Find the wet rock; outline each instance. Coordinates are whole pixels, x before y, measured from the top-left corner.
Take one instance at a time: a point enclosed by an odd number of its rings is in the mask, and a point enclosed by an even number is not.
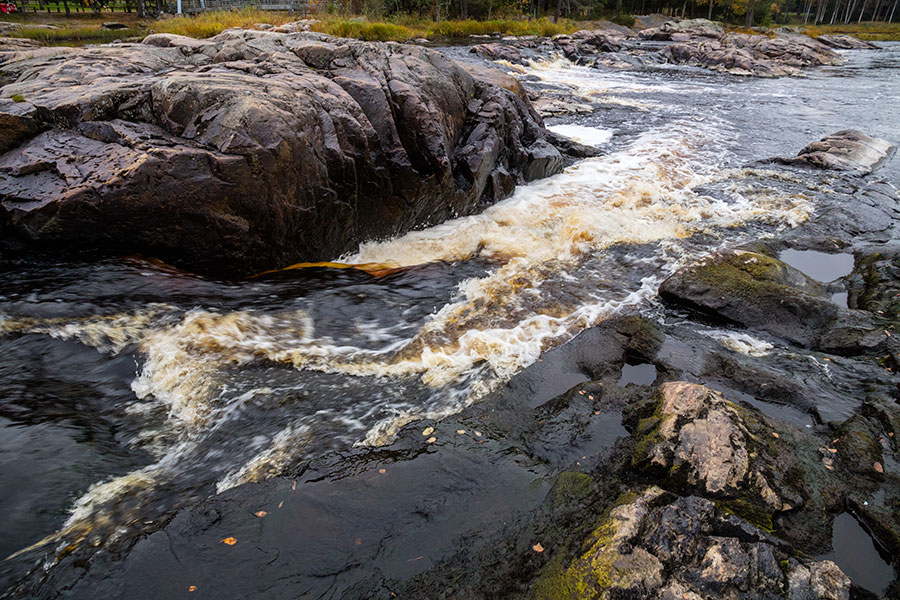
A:
[[[849,306],[869,311],[896,322],[900,321],[900,251],[887,248],[881,252],[863,254],[857,257],[853,272],[849,277]]]
[[[523,62],[521,54],[517,48],[510,45],[498,43],[492,43],[488,44],[481,44],[473,46],[469,51],[489,60],[502,60],[518,64]]]
[[[857,174],[868,174],[883,164],[895,152],[895,146],[886,140],[875,138],[857,130],[843,130],[827,136],[803,148],[795,158],[777,158],[771,160],[784,164],[850,172]]]
[[[472,212],[511,193],[516,184],[556,173],[563,167],[562,156],[545,138],[540,118],[519,96],[471,74],[436,52],[412,45],[356,42],[312,33],[281,34],[267,31],[229,30],[206,41],[165,34],[150,35],[143,43],[68,49],[61,53],[14,53],[5,65],[4,99],[19,93],[27,103],[0,100],[0,118],[9,126],[0,160],[0,204],[7,237],[16,236],[38,247],[82,248],[110,253],[146,253],[195,270],[236,276],[301,261],[329,259],[355,249],[361,240],[383,237]]]
[[[552,562],[532,588],[532,597],[539,599],[643,598],[670,599],[772,597],[849,599],[850,581],[833,562],[790,559],[779,544],[761,531],[720,510],[709,500],[693,496],[679,498],[653,486],[641,493],[624,496],[602,521],[585,543],[587,549],[563,569]]]
[[[660,285],[660,295],[663,299],[733,323],[769,332],[801,346],[817,348],[828,352],[844,354],[862,351],[872,351],[892,344],[891,336],[886,335],[881,324],[869,314],[841,308],[831,300],[823,285],[783,262],[765,255],[737,250],[726,250],[707,257],[678,271]]]
[[[878,46],[870,42],[864,41],[848,35],[840,34],[835,34],[831,35],[819,35],[816,40],[832,48],[843,49],[878,49]]]
[[[670,382],[661,385],[653,401],[639,410],[637,416],[649,414],[635,424],[636,443],[633,462],[639,469],[663,475],[675,489],[732,502],[737,509],[757,516],[755,521],[771,528],[771,514],[796,507],[804,501],[805,492],[799,489],[784,474],[795,467],[790,457],[791,451],[767,424],[760,414],[727,401],[721,394],[701,385],[682,382]]]
[[[113,30],[125,29],[129,26],[119,22],[104,22],[102,25],[103,28]]]

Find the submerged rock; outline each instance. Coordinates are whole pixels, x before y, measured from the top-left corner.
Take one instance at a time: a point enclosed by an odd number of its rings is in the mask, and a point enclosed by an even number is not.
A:
[[[107,252],[151,254],[193,269],[233,276],[304,261],[329,259],[355,249],[360,241],[394,235],[416,227],[473,212],[510,194],[516,184],[556,173],[563,167],[562,156],[545,138],[540,118],[521,97],[470,73],[435,51],[409,45],[350,41],[317,34],[230,30],[206,41],[155,33],[139,44],[121,44],[27,54],[16,52],[5,62],[0,117],[6,126],[0,138],[0,217],[6,239],[15,236],[41,247],[74,247]]]
[[[836,132],[810,144],[801,150],[797,156],[792,158],[776,158],[771,160],[779,163],[864,174],[868,174],[883,164],[895,151],[894,145],[885,140],[872,137],[860,131],[851,129]]]

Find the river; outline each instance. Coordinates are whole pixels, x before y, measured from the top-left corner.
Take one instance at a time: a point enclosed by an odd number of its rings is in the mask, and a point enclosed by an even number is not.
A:
[[[847,65],[812,70],[805,78],[760,80],[674,67],[633,71],[598,70],[557,61],[518,68],[518,75],[549,85],[564,85],[602,107],[591,114],[546,121],[554,129],[600,147],[604,154],[575,164],[559,175],[519,187],[513,196],[477,214],[387,241],[368,242],[354,255],[334,258],[348,268],[312,265],[237,281],[210,280],[138,256],[87,263],[63,258],[0,263],[0,511],[5,517],[0,549],[7,586],[29,572],[52,573],[57,557],[80,545],[102,548],[153,530],[183,506],[246,483],[299,473],[310,460],[350,449],[386,446],[402,426],[419,420],[448,418],[498,388],[554,347],[623,310],[658,311],[657,285],[677,268],[717,247],[751,241],[802,224],[816,209],[813,194],[785,193],[778,187],[733,183],[748,170],[766,171],[757,159],[793,155],[809,142],[839,129],[856,128],[897,143],[900,129],[900,44],[890,43],[878,51],[846,51]],[[900,184],[900,161],[895,160],[877,175]],[[584,378],[560,374],[559,392]]]

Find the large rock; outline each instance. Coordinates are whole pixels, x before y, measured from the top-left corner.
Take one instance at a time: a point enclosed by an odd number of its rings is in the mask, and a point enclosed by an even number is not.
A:
[[[768,332],[795,344],[841,354],[874,351],[894,346],[892,338],[884,333],[884,326],[869,313],[844,309],[831,301],[830,295],[821,284],[779,260],[763,254],[738,250],[724,250],[708,256],[676,272],[661,284],[659,292],[663,299],[733,323]]]
[[[663,50],[671,62],[699,66],[738,75],[750,75],[764,77],[799,76],[802,68],[840,64],[843,59],[827,47],[807,35],[785,34],[772,38],[762,35],[750,35],[739,33],[729,33],[715,37],[712,31],[705,31],[701,34],[689,30],[685,32],[668,32],[658,35],[646,31],[641,34],[657,40],[661,35],[666,39],[679,42]]]
[[[820,42],[832,48],[843,49],[878,49],[878,45],[844,34],[834,34],[832,35],[819,35],[816,39]]]
[[[663,475],[669,483],[680,490],[732,503],[739,510],[747,510],[771,527],[771,517],[762,516],[796,508],[808,494],[797,487],[803,483],[785,475],[797,471],[792,452],[788,445],[775,436],[760,414],[727,401],[723,395],[704,386],[685,382],[671,382],[661,385],[655,398],[642,409],[650,415],[640,420],[635,431],[638,440],[633,460],[636,467]]]
[[[496,43],[474,45],[469,51],[489,60],[503,60],[512,63],[522,63],[523,61],[521,54],[517,48],[510,45],[498,43]]]
[[[473,76],[437,52],[410,45],[349,41],[311,33],[282,34],[263,31],[229,30],[206,41],[165,34],[150,35],[142,44],[122,44],[4,57],[0,144],[0,215],[6,240],[14,235],[38,246],[100,249],[107,252],[148,253],[190,268],[217,273],[242,274],[301,261],[328,259],[355,249],[361,240],[391,236],[410,229],[474,211],[511,193],[516,184],[560,171],[563,157],[545,138],[540,118],[520,96]]]
[[[872,137],[860,131],[851,129],[839,131],[810,144],[801,150],[797,156],[792,158],[777,158],[772,160],[779,163],[864,174],[868,174],[883,164],[895,151],[894,145],[885,140]]]
[[[669,40],[678,39],[678,36],[717,38],[724,34],[724,29],[721,23],[715,22],[705,19],[691,19],[687,20],[672,20],[664,23],[658,27],[654,27],[642,30],[639,34],[640,39],[663,40]]]
[[[679,498],[656,487],[623,498],[598,525],[585,543],[586,549],[564,568],[553,562],[532,589],[532,597],[541,600],[560,599],[583,600],[606,598],[640,598],[664,600],[699,600],[703,598],[812,598],[834,600],[849,600],[851,580],[831,561],[815,561],[791,557],[778,543],[763,532],[717,508],[713,502],[694,496]]]

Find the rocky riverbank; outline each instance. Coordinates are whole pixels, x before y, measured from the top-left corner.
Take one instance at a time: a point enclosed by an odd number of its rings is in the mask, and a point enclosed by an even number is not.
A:
[[[577,64],[603,68],[654,67],[665,64],[695,66],[734,75],[764,77],[802,76],[805,68],[842,64],[842,58],[833,49],[877,49],[876,45],[847,36],[823,36],[818,40],[807,35],[787,31],[753,34],[727,32],[721,24],[703,19],[668,21],[657,27],[650,27],[637,31],[617,26],[556,36],[551,39],[522,39],[476,45],[471,51],[491,60],[502,60],[514,63],[546,57],[558,53]]]
[[[608,320],[548,353],[501,388],[454,417],[407,424],[391,445],[334,452],[304,465],[295,477],[243,485],[180,510],[177,516],[131,546],[108,545],[106,554],[79,545],[58,556],[50,578],[22,585],[17,594],[52,598],[65,581],[65,597],[171,597],[191,589],[201,597],[328,595],[345,598],[420,597],[425,589],[442,598],[798,598],[844,599],[900,596],[895,568],[900,564],[900,375],[900,352],[894,332],[900,310],[900,250],[897,246],[900,200],[890,184],[864,173],[889,159],[890,145],[849,130],[813,143],[822,161],[791,161],[775,170],[744,170],[718,186],[784,181],[816,194],[818,210],[808,223],[748,246],[719,250],[674,272],[659,288],[663,302],[654,318],[630,313]],[[812,252],[827,266],[838,239],[852,239],[853,270],[829,282],[814,278],[788,263],[797,253]],[[849,171],[825,170],[831,156],[859,167]]]
[[[82,48],[23,48],[5,39],[0,110],[4,127],[0,140],[0,223],[7,252],[14,255],[19,247],[149,254],[193,270],[241,276],[302,261],[327,260],[356,249],[361,241],[382,238],[477,211],[510,194],[517,184],[559,172],[565,162],[537,115],[525,101],[471,69],[467,70],[434,51],[411,45],[357,42],[308,33],[232,30],[205,41],[164,34],[151,35],[139,44],[121,44]]]

